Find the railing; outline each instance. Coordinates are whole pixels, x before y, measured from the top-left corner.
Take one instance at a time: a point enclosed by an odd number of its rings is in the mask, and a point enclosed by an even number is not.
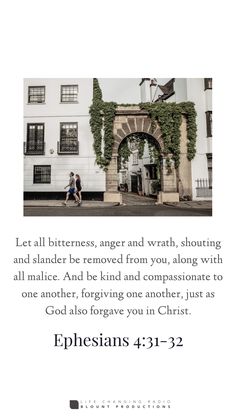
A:
[[[24,142],[23,147],[24,145],[24,154],[27,155],[44,155],[45,153],[45,142],[39,143],[32,142],[26,141],[28,142]]]
[[[66,141],[61,140],[57,142],[57,153],[60,154],[79,154],[79,141],[77,140],[69,140],[71,141],[66,140]]]
[[[198,197],[211,198],[212,196],[212,183],[207,179],[197,179],[196,182],[196,196]]]

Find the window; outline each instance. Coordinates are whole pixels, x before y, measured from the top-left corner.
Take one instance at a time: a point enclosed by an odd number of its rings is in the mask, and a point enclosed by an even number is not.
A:
[[[43,166],[36,165],[38,166],[34,166],[34,178],[33,182],[39,184],[47,184],[51,183],[51,166],[47,165],[41,165]]]
[[[44,124],[42,123],[37,123],[31,124],[27,124],[27,137],[25,153],[28,154],[44,154]]]
[[[137,165],[138,163],[138,152],[134,152],[133,155],[133,165]]]
[[[61,102],[66,103],[77,102],[78,100],[78,85],[62,85],[61,88]]]
[[[61,123],[60,126],[60,140],[59,153],[64,153],[62,152],[69,153],[78,153],[78,124],[76,123]]]
[[[205,90],[210,89],[212,89],[212,78],[204,78],[204,82]]]
[[[206,123],[207,137],[212,137],[212,111],[207,111],[206,114]]]
[[[45,101],[45,86],[29,86],[28,89],[28,103],[44,103]]]
[[[149,172],[151,181],[152,180],[156,180],[157,178],[157,165],[153,165],[149,167]]]
[[[209,188],[212,189],[212,153],[208,153],[207,156],[208,173],[208,176]]]

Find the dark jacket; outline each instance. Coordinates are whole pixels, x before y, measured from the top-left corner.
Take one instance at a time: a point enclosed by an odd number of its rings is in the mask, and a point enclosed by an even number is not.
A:
[[[82,187],[81,186],[81,180],[80,179],[76,179],[76,185],[77,191],[81,191]]]

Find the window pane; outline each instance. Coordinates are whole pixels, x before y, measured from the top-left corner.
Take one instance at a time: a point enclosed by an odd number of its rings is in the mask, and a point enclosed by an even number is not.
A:
[[[212,155],[210,152],[207,156],[208,170],[208,174],[209,188],[212,188]]]
[[[63,152],[77,152],[78,150],[78,128],[77,123],[61,123],[60,145],[60,151]]]
[[[26,148],[26,152],[34,152],[32,151],[43,152],[44,150],[44,124],[28,124],[27,127],[27,140],[26,144],[27,144]]]
[[[61,86],[61,101],[64,102],[76,102],[78,99],[78,85],[67,85],[65,86]]]
[[[133,153],[133,164],[138,164],[138,153]]]
[[[212,111],[207,111],[206,114],[206,125],[207,133],[207,137],[212,137]]]
[[[34,183],[51,183],[51,166],[34,166]]]
[[[61,127],[61,137],[62,139],[71,138],[77,139],[77,123],[68,124],[70,123],[66,124],[62,124]]]
[[[205,78],[204,80],[205,86],[205,90],[208,89],[212,89],[212,78]]]
[[[28,102],[31,103],[41,103],[45,102],[45,86],[30,86],[28,89]]]

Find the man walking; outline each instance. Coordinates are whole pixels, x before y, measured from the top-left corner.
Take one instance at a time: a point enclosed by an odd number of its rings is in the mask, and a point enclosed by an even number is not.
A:
[[[69,184],[64,188],[65,190],[68,186],[69,188],[69,189],[66,194],[66,199],[64,203],[63,201],[63,205],[67,205],[68,200],[71,194],[72,195],[73,195],[77,203],[79,203],[79,199],[77,195],[76,196],[75,186],[75,182],[74,173],[72,172],[70,172]]]

